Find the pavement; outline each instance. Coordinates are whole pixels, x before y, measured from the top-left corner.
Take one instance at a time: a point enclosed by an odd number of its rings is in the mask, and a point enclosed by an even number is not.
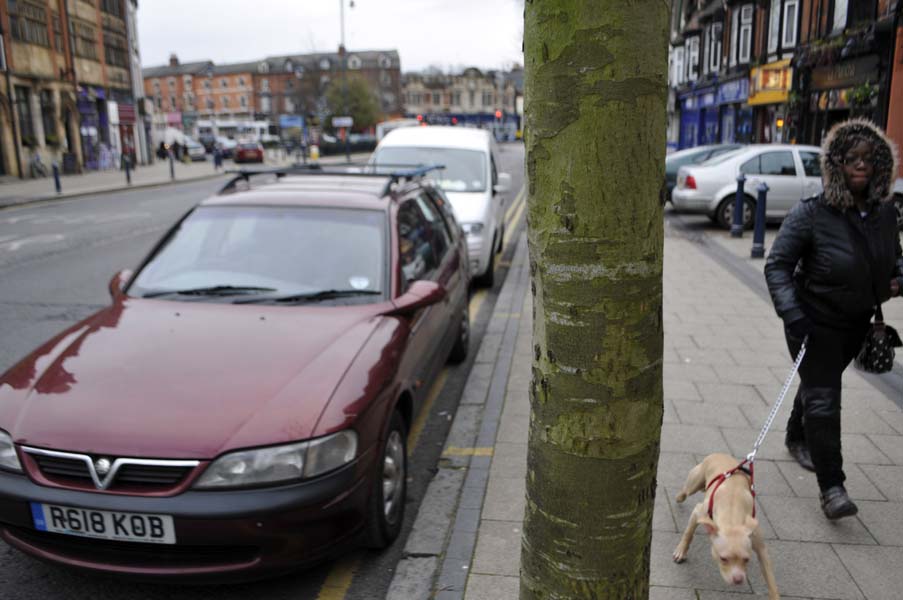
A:
[[[111,193],[135,189],[210,179],[223,176],[225,170],[247,167],[255,167],[260,165],[236,165],[230,160],[225,161],[223,168],[218,171],[214,169],[212,158],[207,160],[189,163],[173,162],[174,178],[171,173],[169,161],[156,160],[153,164],[139,166],[131,172],[131,183],[127,183],[124,170],[92,171],[77,175],[61,176],[61,194],[56,193],[53,177],[30,179],[3,178],[0,182],[0,209],[12,206],[104,193]],[[282,166],[295,162],[295,158],[280,151],[267,150],[264,166]],[[326,164],[345,161],[344,155],[322,157],[320,162]],[[351,155],[352,161],[366,159],[370,153]]]
[[[664,417],[653,525],[650,599],[655,600],[716,600],[765,599],[768,593],[755,558],[750,565],[748,583],[729,587],[720,577],[701,527],[685,564],[675,564],[670,556],[700,494],[679,505],[673,500],[690,469],[706,455],[715,451],[747,455],[790,369],[781,324],[768,299],[761,272],[763,261],[749,260],[750,234],[737,241],[705,224],[670,215],[666,221],[664,272]],[[437,473],[430,484],[386,598],[390,600],[517,600],[518,592],[529,410],[528,388],[531,375],[531,306],[526,238],[522,235],[447,439]],[[785,402],[757,457],[758,518],[775,566],[778,587],[784,599],[900,600],[903,578],[903,377],[866,375],[851,367],[844,376],[843,443],[848,492],[859,505],[860,515],[831,523],[820,512],[814,475],[800,468],[783,449],[783,431],[792,401]],[[893,300],[885,313],[903,327],[903,301]]]

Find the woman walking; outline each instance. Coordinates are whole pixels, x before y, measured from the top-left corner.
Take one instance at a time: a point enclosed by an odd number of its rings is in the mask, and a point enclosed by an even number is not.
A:
[[[807,339],[807,352],[799,371],[801,382],[787,426],[786,443],[789,452],[803,467],[816,471],[822,510],[829,520],[854,515],[859,511],[846,492],[841,449],[841,374],[861,349],[877,305],[900,293],[903,282],[903,254],[894,209],[890,200],[897,166],[894,146],[872,122],[860,118],[837,124],[824,141],[821,163],[824,192],[818,196],[804,200],[792,209],[782,225],[766,263],[765,272],[770,293],[777,312],[784,322],[786,340],[793,358]]]

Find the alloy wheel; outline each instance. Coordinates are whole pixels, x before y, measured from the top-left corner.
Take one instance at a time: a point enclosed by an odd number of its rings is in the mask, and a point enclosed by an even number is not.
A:
[[[387,522],[394,524],[397,520],[399,507],[404,500],[403,496],[405,472],[405,465],[404,446],[399,430],[392,430],[386,444],[383,468],[383,493],[384,513]]]

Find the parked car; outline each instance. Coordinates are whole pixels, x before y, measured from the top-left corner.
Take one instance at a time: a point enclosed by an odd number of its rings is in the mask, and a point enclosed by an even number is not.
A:
[[[237,145],[234,154],[234,163],[262,163],[264,160],[264,147],[258,142],[245,142]]]
[[[120,271],[110,282],[111,304],[48,341],[0,378],[0,535],[10,546],[47,561],[91,571],[156,579],[223,582],[268,576],[323,559],[361,539],[374,547],[387,547],[399,534],[405,509],[407,433],[444,361],[464,361],[469,339],[467,246],[443,193],[418,175],[303,175],[294,167],[272,182],[241,181],[195,207],[170,230],[136,271]]]
[[[203,145],[207,153],[212,153],[215,146],[217,142],[217,137],[211,133],[203,133],[198,136],[198,142]]]
[[[667,200],[671,201],[671,194],[676,184],[678,169],[682,166],[702,163],[711,158],[742,148],[742,144],[720,144],[718,145],[708,145],[685,149],[673,153],[666,156],[665,178],[667,194]]]
[[[466,232],[472,272],[480,285],[492,286],[494,281],[495,254],[503,247],[505,209],[502,193],[507,192],[511,184],[510,174],[498,172],[498,152],[496,144],[487,130],[440,126],[397,128],[387,133],[377,146],[371,159],[372,164],[442,164],[445,168],[435,176],[439,186],[449,198],[457,218]]]
[[[745,227],[752,227],[758,185],[765,182],[768,186],[766,213],[767,219],[782,219],[793,206],[801,199],[821,192],[820,148],[813,146],[778,144],[757,144],[713,158],[699,165],[681,167],[678,172],[677,184],[672,194],[672,205],[677,212],[706,214],[724,228],[730,228],[737,188],[737,177],[741,172],[746,176],[743,221]]]
[[[189,158],[193,161],[206,161],[206,151],[203,145],[192,139],[185,137],[185,145]]]
[[[216,138],[216,144],[219,145],[224,158],[233,158],[235,150],[238,144],[236,141],[229,138],[220,136]]]

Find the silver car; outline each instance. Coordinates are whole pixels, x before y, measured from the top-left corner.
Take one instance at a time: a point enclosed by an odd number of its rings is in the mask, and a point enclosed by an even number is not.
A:
[[[782,219],[799,200],[820,193],[822,189],[820,163],[821,149],[815,146],[776,144],[755,144],[711,159],[699,165],[681,167],[678,172],[677,184],[672,193],[672,205],[677,212],[705,214],[724,228],[730,228],[737,188],[737,178],[741,173],[745,174],[743,223],[746,228],[753,224],[758,185],[764,182],[768,187],[766,216],[769,220]]]

